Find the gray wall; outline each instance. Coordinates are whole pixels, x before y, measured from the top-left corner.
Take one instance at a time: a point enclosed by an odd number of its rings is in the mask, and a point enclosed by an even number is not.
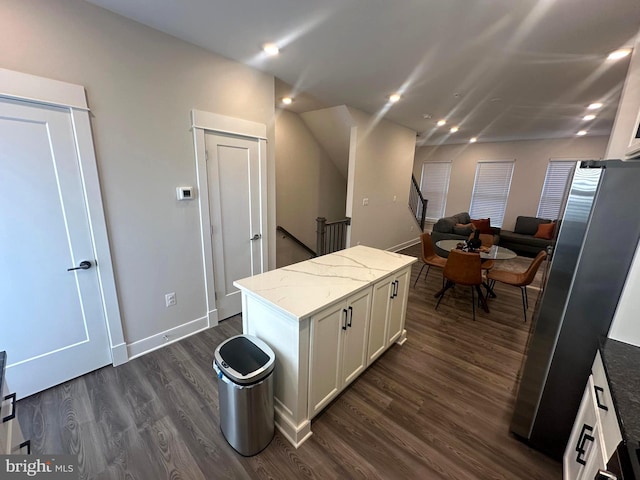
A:
[[[126,341],[132,343],[206,315],[198,210],[196,202],[176,202],[175,186],[196,184],[193,139],[190,129],[190,110],[194,108],[267,124],[269,145],[274,145],[274,81],[272,77],[79,0],[0,0],[0,67],[79,84],[85,86],[92,117],[92,124],[103,197]],[[272,150],[269,154],[270,202],[273,206],[274,164]],[[174,308],[164,308],[164,295],[176,291],[178,303]],[[269,221],[274,229],[275,214],[272,210]]]
[[[603,159],[608,137],[575,137],[577,138],[490,143],[483,143],[417,148],[414,166],[414,174],[420,183],[422,163],[433,161],[452,161],[451,176],[446,205],[445,216],[469,210],[475,177],[476,165],[479,160],[505,160],[516,159],[511,187],[503,224],[503,229],[512,230],[518,215],[531,216],[536,215],[548,163],[550,159]]]
[[[289,231],[314,251],[316,247],[316,217],[323,216],[330,220],[344,219],[346,208],[346,178],[341,174],[324,149],[317,142],[299,115],[285,110],[278,110],[276,119],[275,138],[276,178],[276,213],[277,223]]]
[[[352,143],[349,175],[353,180],[347,200],[348,215],[352,217],[351,238],[351,246],[361,244],[382,249],[395,250],[418,240],[420,232],[408,206],[412,167],[413,169],[416,132],[407,128],[386,120],[379,120],[373,116],[348,107],[355,124],[355,136],[352,132]],[[363,206],[363,198],[368,198],[369,205]]]

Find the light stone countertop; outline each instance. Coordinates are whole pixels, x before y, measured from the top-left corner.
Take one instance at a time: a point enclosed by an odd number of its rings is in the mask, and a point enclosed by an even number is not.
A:
[[[235,281],[234,285],[246,293],[257,297],[299,319],[312,315],[328,305],[341,300],[372,283],[417,261],[415,257],[408,256],[364,246],[358,246],[284,267],[251,277]]]

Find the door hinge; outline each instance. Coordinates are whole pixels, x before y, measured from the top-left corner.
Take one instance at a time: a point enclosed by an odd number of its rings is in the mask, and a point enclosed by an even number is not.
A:
[[[208,151],[205,150],[205,161],[208,161],[209,158]]]

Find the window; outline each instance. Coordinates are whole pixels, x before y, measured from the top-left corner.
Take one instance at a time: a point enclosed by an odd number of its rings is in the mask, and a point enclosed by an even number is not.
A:
[[[444,216],[444,213],[450,177],[451,167],[451,162],[425,162],[422,169],[421,188],[423,197],[428,200],[427,206],[426,219],[434,221]]]
[[[486,218],[491,218],[491,226],[502,227],[505,212],[508,198],[515,160],[508,161],[489,161],[477,163],[475,179],[470,208],[470,216],[475,219]]]
[[[560,211],[563,202],[568,181],[572,174],[577,163],[575,160],[569,161],[555,161],[551,160],[548,165],[537,213],[537,217],[551,219],[556,219],[560,217]]]

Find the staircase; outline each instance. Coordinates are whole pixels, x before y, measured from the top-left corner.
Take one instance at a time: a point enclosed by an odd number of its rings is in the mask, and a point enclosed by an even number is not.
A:
[[[422,233],[424,231],[427,206],[428,200],[424,198],[421,191],[418,183],[414,175],[412,173],[412,179],[409,200],[409,207],[413,214],[414,218],[420,227]]]

